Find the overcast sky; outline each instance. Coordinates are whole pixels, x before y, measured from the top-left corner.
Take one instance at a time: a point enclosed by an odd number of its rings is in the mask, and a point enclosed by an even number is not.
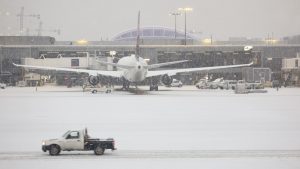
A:
[[[174,28],[174,17],[169,16],[168,13],[176,10],[180,7],[192,7],[193,11],[187,15],[187,26],[188,30],[194,30],[202,33],[201,37],[205,38],[212,34],[215,39],[223,40],[229,37],[235,37],[264,38],[273,33],[275,38],[300,34],[300,0],[146,0],[54,0],[0,0],[0,34],[16,34],[19,30],[19,20],[15,15],[19,13],[21,7],[25,6],[25,14],[40,14],[44,29],[61,29],[61,36],[50,32],[43,32],[42,35],[48,35],[55,36],[57,40],[75,40],[82,39],[91,40],[110,39],[118,33],[131,28],[135,28],[137,23],[137,11],[141,10],[141,26],[162,26]],[[24,20],[24,27],[33,31],[38,28],[38,20],[33,18],[26,17]],[[178,29],[184,29],[184,16],[178,17]],[[9,17],[5,14],[9,12]]]

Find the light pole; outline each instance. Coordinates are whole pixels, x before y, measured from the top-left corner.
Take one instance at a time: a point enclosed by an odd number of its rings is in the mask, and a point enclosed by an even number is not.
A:
[[[25,15],[24,12],[24,7],[21,7],[21,9],[20,13],[16,15],[16,16],[20,18],[20,35],[23,35],[23,30],[24,32],[23,27],[24,17],[37,17],[35,18],[40,19],[40,15],[39,14],[35,14]]]
[[[168,15],[172,16],[170,15],[174,16],[175,20],[175,40],[176,38],[177,34],[177,30],[176,26],[177,28],[176,20],[177,16],[181,15],[181,13],[179,12],[173,12]]]
[[[178,8],[179,11],[184,12],[185,16],[185,39],[184,44],[185,46],[187,41],[187,37],[186,34],[187,36],[186,31],[186,13],[193,10],[194,9],[190,8],[186,7],[187,8]]]

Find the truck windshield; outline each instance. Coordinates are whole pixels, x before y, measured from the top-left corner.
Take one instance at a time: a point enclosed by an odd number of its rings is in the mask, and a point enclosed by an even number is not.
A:
[[[70,130],[68,131],[61,136],[64,138],[69,134]]]

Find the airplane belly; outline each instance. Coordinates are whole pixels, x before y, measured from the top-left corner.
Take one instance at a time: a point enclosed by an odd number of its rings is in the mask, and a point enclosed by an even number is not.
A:
[[[140,71],[136,73],[134,77],[134,81],[137,82],[143,81],[145,79],[143,75],[143,72]]]

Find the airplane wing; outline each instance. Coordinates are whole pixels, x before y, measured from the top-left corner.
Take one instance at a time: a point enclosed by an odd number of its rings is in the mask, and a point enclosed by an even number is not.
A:
[[[243,67],[251,66],[254,63],[252,62],[248,64],[233,65],[223,66],[206,67],[194,68],[179,69],[163,70],[152,71],[148,71],[147,76],[148,77],[158,76],[168,74],[166,75],[172,76],[177,74],[178,73],[196,72],[207,71],[209,70],[222,69],[230,68]]]
[[[160,67],[170,65],[181,63],[187,62],[190,60],[182,60],[178,61],[168,62],[163,63],[148,65],[147,68],[150,69],[159,68]]]
[[[52,67],[40,66],[26,65],[22,65],[13,63],[14,66],[27,68],[29,69],[46,70],[51,70],[67,72],[88,73],[86,74],[97,76],[95,75],[100,75],[114,77],[119,78],[123,76],[123,71],[108,71],[96,70],[80,69],[64,68]]]

